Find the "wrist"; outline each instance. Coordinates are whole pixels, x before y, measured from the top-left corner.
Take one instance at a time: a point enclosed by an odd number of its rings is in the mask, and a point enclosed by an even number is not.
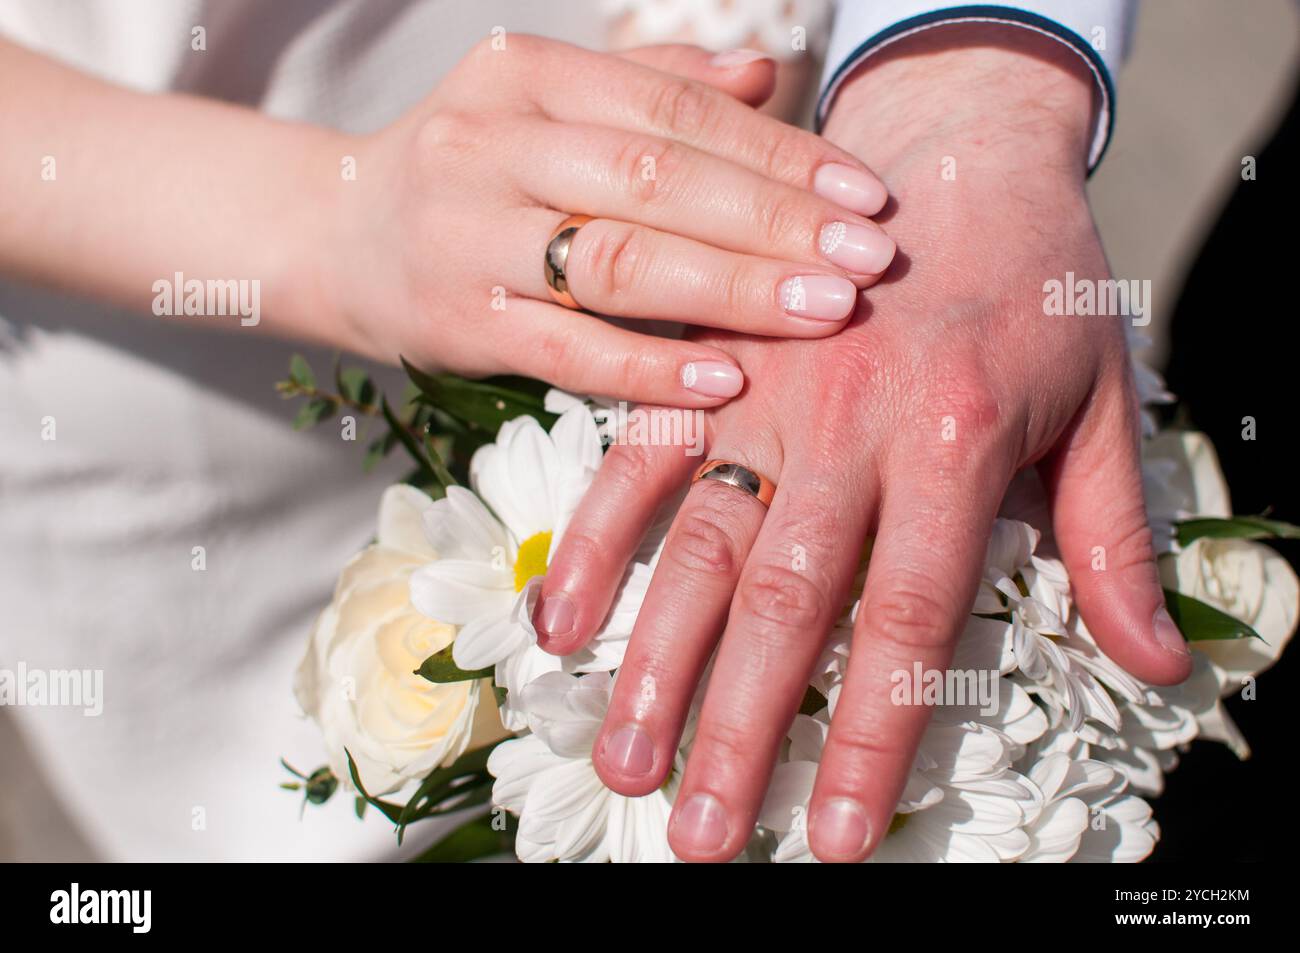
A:
[[[1093,120],[1094,80],[1083,60],[1060,42],[1020,27],[996,24],[954,24],[935,27],[892,44],[869,57],[840,88],[825,127],[826,138],[860,156],[881,174],[921,154],[952,157],[969,171],[984,169],[1002,175],[1015,170],[1083,183]]]
[[[362,139],[334,131],[314,128],[307,130],[298,161],[292,210],[281,222],[274,242],[279,293],[274,300],[275,311],[292,335],[356,353],[364,351],[364,343],[355,322],[342,285],[348,270],[348,228],[345,219],[352,204],[347,189],[356,189],[356,171]]]

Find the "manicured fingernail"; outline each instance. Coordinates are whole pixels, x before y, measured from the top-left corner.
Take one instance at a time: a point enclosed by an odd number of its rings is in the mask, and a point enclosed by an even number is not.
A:
[[[730,398],[738,394],[743,386],[744,379],[740,370],[733,365],[714,361],[698,361],[685,364],[681,370],[681,382],[684,387],[704,396],[718,398]]]
[[[789,314],[824,321],[840,321],[852,314],[857,298],[857,288],[849,280],[835,276],[819,275],[807,275],[787,279],[780,284],[780,298],[783,309]]]
[[[1157,642],[1164,648],[1180,656],[1188,656],[1190,653],[1186,640],[1167,610],[1162,604],[1157,610],[1154,616],[1154,632]]]
[[[539,633],[549,638],[560,637],[570,634],[574,628],[575,614],[573,603],[567,596],[558,593],[543,597],[537,609],[534,624]]]
[[[706,853],[719,849],[727,840],[727,823],[725,813],[719,801],[711,795],[702,793],[691,796],[680,808],[673,823],[672,832],[677,840],[697,852]]]
[[[718,53],[710,59],[710,67],[724,69],[738,68],[763,59],[772,59],[771,55],[755,50],[742,48]]]
[[[824,226],[819,237],[819,249],[828,261],[854,274],[874,275],[883,273],[893,259],[896,248],[895,243],[882,230],[855,223],[833,222]]]
[[[654,751],[653,744],[648,734],[638,726],[630,725],[619,729],[608,736],[603,749],[603,758],[607,765],[627,777],[643,777],[650,773],[654,765]]]
[[[842,207],[863,215],[876,215],[887,202],[888,194],[880,181],[862,170],[838,163],[829,163],[818,169],[814,176],[813,187],[816,193]]]
[[[836,798],[827,802],[820,807],[812,819],[809,834],[814,837],[818,853],[833,860],[856,860],[867,843],[869,832],[865,811],[859,804],[849,798]]]

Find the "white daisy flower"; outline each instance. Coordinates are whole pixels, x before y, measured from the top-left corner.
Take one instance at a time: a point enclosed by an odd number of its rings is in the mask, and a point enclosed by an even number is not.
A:
[[[1208,659],[1199,652],[1193,651],[1194,668],[1189,679],[1180,685],[1163,687],[1147,687],[1143,701],[1124,701],[1120,707],[1122,725],[1105,747],[1094,749],[1093,757],[1114,766],[1125,774],[1134,790],[1154,797],[1163,791],[1164,775],[1178,766],[1178,751],[1201,733],[1200,718],[1214,719],[1219,704],[1217,679]],[[1225,724],[1222,737],[1211,739],[1231,742],[1233,733],[1239,738],[1234,724],[1229,732]]]
[[[1023,825],[1041,812],[1042,795],[1029,780],[1009,768],[1018,746],[1008,735],[978,723],[947,724],[937,719],[927,729],[889,831],[867,862],[1003,862],[1015,860],[1031,846]],[[777,765],[760,817],[760,825],[779,834],[776,862],[816,862],[808,843],[805,821],[817,768],[829,727],[830,711],[824,710],[816,716],[798,715],[790,731],[789,760]]]
[[[1037,761],[1029,771],[1029,777],[1044,795],[1042,808],[1026,827],[1031,843],[1019,862],[1082,862],[1137,863],[1149,855],[1159,837],[1159,830],[1152,817],[1150,806],[1140,798],[1125,793],[1126,779],[1122,773],[1098,761],[1072,758],[1064,752],[1055,752]]]
[[[577,676],[552,671],[530,682],[521,692],[521,702],[531,734],[501,744],[491,754],[487,768],[497,779],[493,788],[493,802],[521,817],[515,849],[524,862],[670,862],[676,859],[668,846],[667,826],[684,761],[680,752],[667,782],[653,793],[637,798],[624,797],[604,787],[591,761],[592,749],[611,696],[614,678],[606,672]]]
[[[544,396],[544,409],[550,413],[561,415],[578,406],[585,407],[593,417],[602,445],[608,446],[614,442],[616,435],[616,428],[619,403],[612,398],[597,396],[580,396],[555,388],[550,388]]]
[[[999,518],[994,525],[986,557],[986,566],[973,611],[980,615],[1010,616],[1017,681],[1042,702],[1053,725],[1067,720],[1070,729],[1094,743],[1105,743],[1106,733],[1118,730],[1120,715],[1111,692],[1135,701],[1144,698],[1143,686],[1098,650],[1073,606],[1067,570],[1059,560],[1035,554],[1042,535],[1029,524]]]
[[[430,543],[443,557],[419,569],[411,578],[411,601],[421,613],[461,627],[452,646],[456,665],[470,671],[496,666],[496,683],[509,693],[501,714],[511,730],[522,730],[527,719],[511,698],[532,680],[547,672],[609,671],[619,665],[650,578],[653,557],[637,558],[629,568],[606,624],[587,648],[562,659],[539,649],[531,618],[543,575],[568,523],[603,459],[594,419],[585,407],[576,404],[564,413],[548,435],[533,417],[521,417],[503,424],[494,443],[478,449],[471,462],[470,477],[475,493],[453,486],[425,512],[424,525]]]

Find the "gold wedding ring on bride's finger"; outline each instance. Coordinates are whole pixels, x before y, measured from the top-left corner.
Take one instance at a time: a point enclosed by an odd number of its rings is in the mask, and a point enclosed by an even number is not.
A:
[[[704,463],[696,472],[693,483],[703,480],[713,480],[736,488],[754,497],[765,507],[769,507],[776,490],[775,484],[756,472],[738,463],[724,460],[711,460]]]
[[[544,273],[547,287],[555,301],[564,307],[576,310],[583,310],[570,293],[566,269],[568,255],[572,240],[581,227],[592,220],[591,216],[576,214],[568,217],[556,228],[546,247],[544,259]]]

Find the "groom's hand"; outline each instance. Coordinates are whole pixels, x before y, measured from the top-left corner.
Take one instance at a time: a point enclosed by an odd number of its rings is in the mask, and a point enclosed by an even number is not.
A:
[[[1046,315],[1044,282],[1109,277],[1083,191],[1092,88],[1086,69],[1072,54],[1024,29],[953,27],[926,32],[874,58],[840,93],[825,134],[875,167],[898,203],[889,227],[901,250],[893,270],[842,333],[821,341],[769,341],[712,332],[701,339],[731,351],[748,373],[748,391],[710,416],[710,457],[739,461],[780,485],[768,512],[752,497],[712,481],[694,484],[675,521],[630,644],[595,756],[600,774],[612,789],[635,796],[655,789],[670,770],[696,686],[716,646],[717,654],[670,827],[671,845],[686,860],[726,860],[747,843],[781,744],[827,634],[845,604],[866,538],[875,538],[847,676],[822,759],[809,815],[811,849],[823,860],[862,860],[885,836],[929,714],[925,708],[890,704],[891,672],[945,668],[970,610],[994,516],[1014,472],[1037,463],[1051,489],[1054,530],[1084,619],[1105,651],[1136,676],[1159,685],[1182,680],[1192,664],[1180,634],[1164,611],[1141,492],[1136,405],[1122,318]],[[619,447],[612,449],[549,571],[536,618],[546,647],[561,654],[577,648],[601,625],[625,561],[653,514],[699,461],[674,448]]]

